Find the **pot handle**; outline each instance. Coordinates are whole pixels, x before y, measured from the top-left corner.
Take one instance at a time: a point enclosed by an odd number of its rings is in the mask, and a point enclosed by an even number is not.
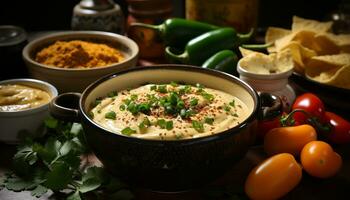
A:
[[[258,116],[258,120],[270,120],[275,118],[276,117],[281,115],[283,111],[283,106],[281,98],[275,95],[268,93],[262,92],[258,92],[258,94],[260,98],[260,105],[261,103],[260,110]]]
[[[79,102],[81,95],[80,93],[76,93],[70,92],[72,93],[64,93],[59,95],[52,100],[49,105],[49,110],[51,115],[56,118],[61,120],[78,122],[80,121],[79,106]]]

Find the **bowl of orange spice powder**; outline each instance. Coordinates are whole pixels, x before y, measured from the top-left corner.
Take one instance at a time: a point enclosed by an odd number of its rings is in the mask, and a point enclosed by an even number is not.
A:
[[[56,86],[59,92],[81,92],[90,84],[101,77],[109,74],[132,68],[136,66],[139,50],[137,44],[132,40],[125,36],[107,32],[95,31],[63,31],[42,36],[28,43],[23,50],[22,55],[28,69],[30,76],[34,78],[46,81]]]

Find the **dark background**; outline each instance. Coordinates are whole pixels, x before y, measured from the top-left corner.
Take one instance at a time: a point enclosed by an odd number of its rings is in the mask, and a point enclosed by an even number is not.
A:
[[[0,9],[0,25],[15,25],[23,27],[26,31],[55,30],[70,29],[71,20],[73,8],[80,0],[7,0],[1,2]],[[275,0],[260,0],[259,18],[258,27],[277,26],[289,28],[291,23],[292,16],[297,15],[301,17],[322,20],[329,19],[330,14],[338,9],[340,2],[345,1],[349,2],[349,0],[291,0],[287,1]],[[173,0],[174,10],[173,16],[184,17],[184,0]],[[113,0],[122,7],[127,16],[127,4],[125,0]],[[220,0],[217,1],[219,4]]]

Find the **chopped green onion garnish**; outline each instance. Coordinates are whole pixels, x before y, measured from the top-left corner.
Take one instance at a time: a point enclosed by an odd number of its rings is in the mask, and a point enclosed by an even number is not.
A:
[[[156,90],[157,88],[157,86],[156,85],[152,85],[150,88],[151,92],[152,90]]]
[[[172,81],[171,81],[170,85],[174,87],[177,87],[178,85],[176,82]]]
[[[157,87],[157,91],[161,93],[167,93],[168,92],[167,89],[166,85],[160,85]]]
[[[138,96],[136,94],[132,94],[130,97],[131,100],[133,101],[137,100]]]
[[[145,117],[141,123],[140,123],[138,127],[141,129],[143,129],[147,127],[151,126],[151,123],[147,117]]]
[[[185,106],[185,105],[184,101],[181,100],[177,102],[176,108],[180,110],[184,108]]]
[[[173,121],[167,121],[166,124],[166,129],[169,130],[173,129]]]
[[[195,106],[198,104],[198,99],[196,98],[192,98],[190,102],[190,106],[194,107]]]
[[[124,111],[126,108],[126,106],[124,105],[120,105],[119,107],[120,111]]]
[[[224,106],[224,110],[227,112],[229,112],[231,109],[231,107],[225,104]]]
[[[136,104],[134,102],[130,102],[128,106],[127,105],[127,110],[133,114],[134,115],[138,113],[138,109]]]
[[[204,128],[203,123],[195,120],[193,120],[192,123],[192,127],[198,132],[204,132]]]
[[[94,113],[90,111],[89,113],[89,117],[93,119],[94,117]]]
[[[235,100],[233,99],[229,104],[230,106],[235,107]]]
[[[136,133],[136,130],[131,129],[130,127],[127,127],[125,128],[120,132],[124,135],[130,136],[132,134]]]
[[[211,102],[212,101],[214,100],[214,95],[208,93],[203,90],[201,93],[200,93],[203,98]]]
[[[166,127],[166,121],[163,119],[159,119],[158,121],[157,119],[157,124],[161,129],[165,129]]]
[[[214,121],[214,118],[209,117],[205,117],[205,123],[212,125]]]
[[[109,111],[111,112],[107,112],[105,115],[105,118],[110,119],[111,119],[115,120],[116,118],[116,113],[113,111]]]
[[[108,93],[107,96],[110,97],[114,97],[118,95],[118,92],[116,91],[112,91]]]

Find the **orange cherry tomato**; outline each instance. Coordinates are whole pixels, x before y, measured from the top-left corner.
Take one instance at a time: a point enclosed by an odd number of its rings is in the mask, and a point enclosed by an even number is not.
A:
[[[277,199],[283,196],[292,190],[300,181],[302,177],[302,169],[293,156],[293,155],[286,153],[281,153],[283,154],[278,154],[267,159],[253,169],[249,174],[246,180],[245,185],[245,191],[249,198],[256,200],[270,200]]]
[[[298,157],[301,151],[306,144],[317,139],[317,134],[315,129],[309,125],[305,124],[303,125],[287,127],[281,127],[270,130],[264,137],[264,148],[266,153],[270,155],[281,153],[290,153]]]
[[[303,167],[307,173],[313,176],[321,178],[327,178],[333,176],[338,172],[342,165],[342,159],[340,155],[333,150],[331,146],[327,143],[322,141],[312,141],[304,146],[301,153],[301,162]]]

